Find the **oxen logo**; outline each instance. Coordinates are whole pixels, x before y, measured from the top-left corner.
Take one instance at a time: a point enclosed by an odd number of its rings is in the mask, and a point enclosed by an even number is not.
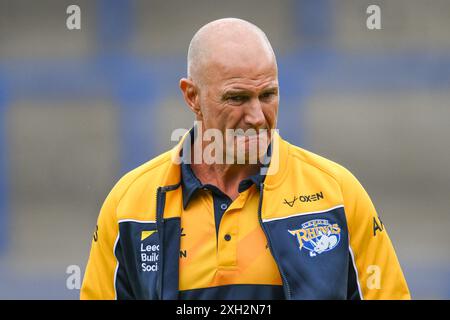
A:
[[[302,224],[300,229],[292,230],[287,230],[291,235],[295,236],[298,242],[300,251],[304,249],[309,250],[309,256],[314,257],[318,254],[332,250],[339,244],[341,229],[338,224],[331,224],[327,219],[314,219],[306,222]]]

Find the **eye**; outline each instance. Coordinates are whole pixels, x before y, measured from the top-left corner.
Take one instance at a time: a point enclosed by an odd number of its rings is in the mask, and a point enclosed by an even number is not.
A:
[[[234,104],[241,103],[242,103],[248,100],[248,96],[242,95],[234,95],[236,96],[231,96],[226,99],[232,103],[236,103]]]
[[[267,92],[263,93],[261,96],[260,94],[260,99],[266,100],[270,99],[276,95],[275,92]]]

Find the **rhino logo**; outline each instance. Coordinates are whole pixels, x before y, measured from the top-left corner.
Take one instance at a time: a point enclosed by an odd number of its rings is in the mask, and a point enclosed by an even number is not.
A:
[[[303,223],[301,228],[294,230],[287,230],[291,235],[295,236],[299,245],[300,252],[304,249],[309,251],[309,256],[313,257],[333,249],[337,246],[340,240],[340,235],[341,229],[338,224],[331,224],[327,219],[316,219]]]

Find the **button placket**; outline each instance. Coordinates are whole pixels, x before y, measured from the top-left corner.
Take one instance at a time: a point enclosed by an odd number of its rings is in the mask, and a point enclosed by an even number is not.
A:
[[[221,224],[221,231],[218,237],[218,260],[219,266],[224,267],[235,267],[237,264],[237,247],[238,217],[236,213],[231,211],[223,216]]]

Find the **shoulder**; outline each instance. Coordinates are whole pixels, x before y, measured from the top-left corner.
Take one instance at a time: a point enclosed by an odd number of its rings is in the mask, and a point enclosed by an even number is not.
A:
[[[332,202],[343,204],[348,212],[350,218],[353,220],[355,212],[359,209],[365,208],[367,212],[374,212],[374,208],[369,196],[364,188],[357,178],[346,168],[342,165],[324,157],[316,154],[312,152],[296,146],[290,145],[289,151],[291,166],[295,168],[294,170],[302,172],[299,176],[303,179],[307,189],[312,186],[312,190],[319,189],[327,193],[329,198],[332,198]]]
[[[169,167],[172,163],[171,158],[171,151],[167,151],[144,163],[122,176],[110,192],[115,195],[113,196],[118,204],[135,185],[155,185],[161,184],[164,177]]]
[[[357,211],[357,208],[366,208],[368,212],[375,212],[371,199],[364,187],[351,171],[342,165],[310,151],[291,145],[290,152],[291,157],[297,165],[298,168],[305,168],[301,170],[306,173],[301,175],[307,180],[311,180],[314,185],[319,184],[325,189],[336,194],[339,193],[339,197],[349,213]]]
[[[356,179],[348,169],[342,165],[334,161],[310,151],[291,144],[289,146],[289,151],[290,159],[294,166],[301,168],[306,172],[317,176],[317,175],[332,179],[341,186],[352,180]]]

